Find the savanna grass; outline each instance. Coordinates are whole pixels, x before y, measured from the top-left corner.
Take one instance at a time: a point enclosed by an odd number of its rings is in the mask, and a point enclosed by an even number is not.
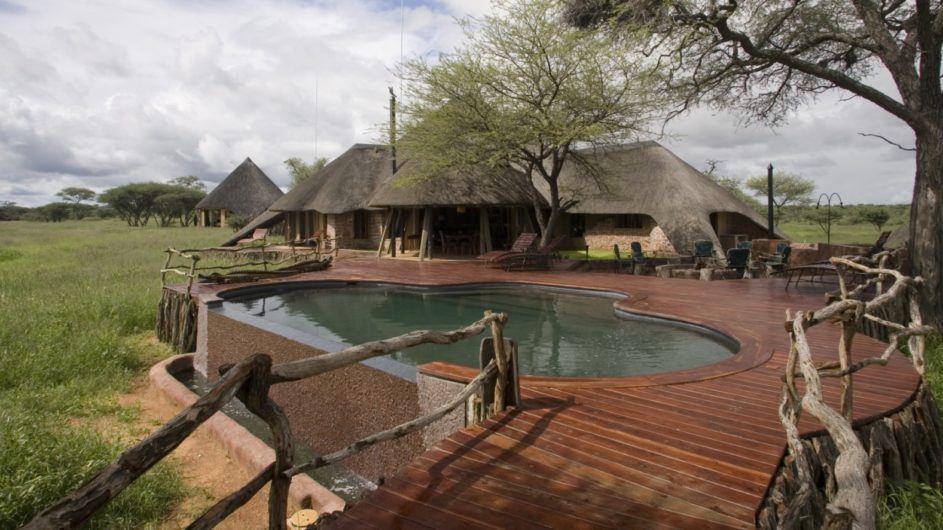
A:
[[[191,228],[130,228],[117,221],[74,221],[54,224],[19,222],[4,222],[0,231],[0,358],[0,528],[14,528],[28,521],[40,510],[83,483],[120,452],[126,444],[113,434],[105,435],[93,431],[95,418],[116,412],[113,396],[128,389],[131,379],[145,370],[147,361],[132,337],[153,328],[160,291],[159,270],[165,260],[162,250],[170,246],[210,246],[228,237],[228,231]],[[167,464],[156,467],[94,519],[91,528],[129,528],[155,526],[183,493],[179,473]]]

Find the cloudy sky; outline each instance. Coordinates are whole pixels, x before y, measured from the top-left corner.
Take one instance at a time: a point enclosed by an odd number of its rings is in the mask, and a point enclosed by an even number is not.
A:
[[[134,181],[165,181],[180,175],[198,175],[211,188],[249,156],[281,187],[289,182],[283,161],[290,157],[337,156],[353,143],[378,140],[377,124],[387,119],[387,85],[399,86],[391,72],[403,49],[407,57],[436,54],[462,42],[454,17],[487,11],[488,0],[409,0],[401,10],[401,0],[0,0],[0,200],[30,206],[45,204],[63,187],[80,186],[99,190]],[[739,178],[765,173],[766,164],[816,180],[820,192],[839,192],[846,202],[909,203],[914,173],[913,155],[857,132],[877,133],[907,145],[913,136],[893,118],[860,100],[841,101],[836,94],[800,111],[784,128],[739,127],[737,117],[700,110],[673,122],[663,143],[694,166],[703,169],[707,160],[721,160],[720,172]]]

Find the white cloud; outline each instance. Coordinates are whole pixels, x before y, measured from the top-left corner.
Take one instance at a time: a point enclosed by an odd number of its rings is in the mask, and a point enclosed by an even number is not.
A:
[[[337,156],[354,143],[378,140],[377,125],[387,120],[388,86],[398,86],[391,69],[402,56],[428,55],[454,48],[462,38],[453,18],[487,13],[489,1],[436,0],[399,2],[392,0],[160,0],[37,0],[28,3],[0,0],[0,69],[9,74],[0,77],[0,199],[34,206],[53,200],[56,190],[76,184],[98,190],[131,181],[162,180],[193,173],[209,183],[218,182],[246,157],[250,157],[280,185],[289,181],[282,161],[290,157]],[[867,109],[867,103],[824,100],[775,133],[760,128],[738,129],[733,118],[699,111],[670,126],[684,137],[666,144],[697,168],[708,159],[725,160],[724,171],[741,178],[763,170],[768,163],[818,179],[822,191],[838,191],[849,201],[908,200],[912,186],[913,158],[875,139],[856,136],[856,131],[882,134],[905,143],[910,133],[886,113]]]

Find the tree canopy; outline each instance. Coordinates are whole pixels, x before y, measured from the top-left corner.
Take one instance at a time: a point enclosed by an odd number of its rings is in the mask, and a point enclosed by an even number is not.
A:
[[[419,162],[418,178],[430,178],[450,172],[511,166],[522,171],[536,188],[538,178],[549,192],[550,212],[547,217],[539,207],[536,212],[546,243],[560,214],[577,203],[574,197],[561,197],[557,180],[566,161],[580,161],[578,147],[622,142],[642,131],[664,94],[652,89],[654,73],[624,58],[632,48],[628,42],[614,44],[601,36],[565,26],[557,3],[548,0],[522,1],[496,2],[494,14],[460,21],[467,42],[452,53],[439,56],[436,62],[420,58],[402,64],[401,74],[408,88],[402,109],[401,139],[396,143],[402,158]]]
[[[121,219],[125,220],[129,226],[146,226],[152,218],[156,218],[159,226],[170,226],[174,220],[178,220],[182,226],[189,226],[192,222],[194,209],[197,203],[205,196],[205,192],[190,186],[152,182],[129,184],[109,189],[99,195],[98,201],[111,206]]]
[[[773,174],[773,203],[776,208],[776,223],[779,224],[782,207],[789,205],[806,205],[812,202],[811,196],[815,189],[814,181],[795,174],[778,172]],[[768,194],[768,177],[764,175],[747,178],[744,186],[755,194],[753,196],[766,198]]]
[[[678,113],[697,103],[743,111],[747,118],[775,124],[787,119],[789,113],[826,90],[842,90],[872,103],[909,125],[915,137],[916,170],[910,217],[911,272],[926,280],[920,305],[927,319],[943,329],[943,232],[943,97],[941,90],[941,58],[943,54],[943,12],[940,0],[825,0],[813,2],[749,0],[564,0],[569,21],[577,27],[595,27],[605,31],[613,29],[615,40],[645,37],[651,60],[666,68],[667,88],[684,95]],[[886,90],[879,72],[894,85]]]
[[[293,189],[302,182],[315,174],[326,166],[330,158],[322,157],[317,158],[311,163],[307,163],[299,157],[293,157],[283,161],[288,169],[291,177],[290,188]]]
[[[87,188],[77,187],[66,187],[55,195],[61,198],[66,202],[76,204],[94,199],[97,193],[92,190]]]

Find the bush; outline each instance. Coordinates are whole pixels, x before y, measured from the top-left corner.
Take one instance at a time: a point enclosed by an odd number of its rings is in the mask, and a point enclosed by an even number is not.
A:
[[[249,219],[243,216],[233,214],[226,218],[226,222],[227,226],[235,232],[241,230],[249,221]]]

